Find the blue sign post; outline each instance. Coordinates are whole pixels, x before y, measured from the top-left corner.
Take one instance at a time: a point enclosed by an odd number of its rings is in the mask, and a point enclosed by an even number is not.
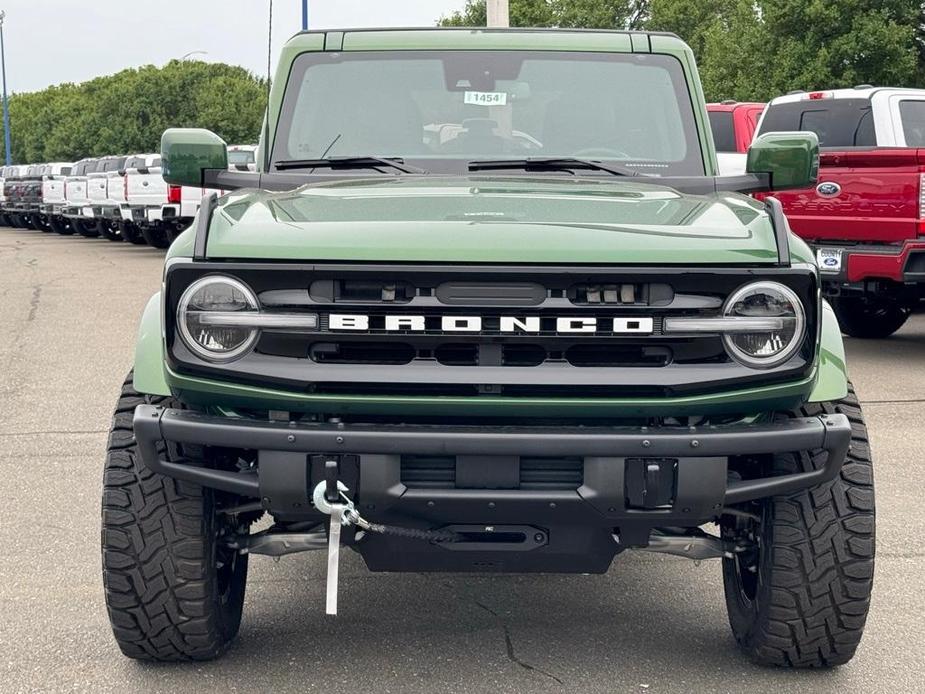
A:
[[[308,0],[302,0],[302,30],[307,32],[308,28]]]
[[[0,67],[2,67],[3,109],[4,142],[5,150],[5,162],[8,167],[12,162],[11,153],[11,142],[8,101],[6,85],[5,66],[5,50],[3,40],[3,27],[5,16],[5,12],[0,10]]]

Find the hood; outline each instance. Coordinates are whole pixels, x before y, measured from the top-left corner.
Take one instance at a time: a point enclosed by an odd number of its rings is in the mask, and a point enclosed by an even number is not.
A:
[[[579,177],[386,177],[314,184],[281,194],[245,189],[222,197],[213,217],[206,254],[211,258],[325,261],[398,261],[593,264],[760,264],[776,262],[776,246],[771,224],[761,204],[738,194],[686,195],[660,185],[635,183],[628,179],[595,179]]]

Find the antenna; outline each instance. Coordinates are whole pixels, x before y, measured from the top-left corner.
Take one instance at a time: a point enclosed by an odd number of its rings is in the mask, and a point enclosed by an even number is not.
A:
[[[271,82],[272,40],[273,6],[273,0],[269,0],[268,40],[267,79],[266,87],[267,89],[267,101],[265,115],[264,152],[264,173],[268,173],[270,160],[269,149],[269,143],[270,129],[269,125]]]

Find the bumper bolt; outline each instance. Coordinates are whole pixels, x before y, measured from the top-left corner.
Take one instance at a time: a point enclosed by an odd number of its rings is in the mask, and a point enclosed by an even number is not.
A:
[[[696,448],[699,447],[700,443],[699,440],[695,440],[697,439],[690,441],[690,444],[692,448]]]
[[[536,533],[534,537],[535,542],[538,543],[542,543],[544,539],[544,535],[541,533]]]
[[[294,435],[291,434],[287,436],[287,438],[288,442],[293,443],[291,442],[295,442],[296,438]]]
[[[489,502],[488,505],[489,508],[495,508],[496,506],[495,502]]]
[[[336,443],[341,444],[345,443],[344,442],[344,437],[340,436],[337,436],[335,440],[336,440]]]
[[[642,441],[642,446],[647,448],[651,446],[651,441],[647,439]]]

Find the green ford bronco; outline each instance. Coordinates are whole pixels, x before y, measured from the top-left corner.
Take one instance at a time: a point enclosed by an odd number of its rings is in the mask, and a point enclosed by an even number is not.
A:
[[[359,553],[371,571],[524,572],[602,573],[626,549],[721,560],[731,630],[742,649],[759,662],[790,666],[832,666],[850,660],[861,638],[873,583],[874,521],[872,466],[863,416],[846,374],[843,346],[833,312],[820,296],[819,277],[810,248],[792,234],[775,198],[759,203],[745,193],[806,187],[817,176],[818,142],[810,132],[767,133],[752,146],[745,175],[720,178],[694,57],[682,40],[666,34],[588,31],[427,29],[308,32],[289,40],[274,79],[255,172],[228,171],[224,142],[206,130],[170,129],[162,139],[166,181],[233,191],[204,201],[197,220],[169,249],[162,285],[142,316],[134,364],[115,411],[105,472],[102,539],[105,592],[115,637],[126,656],[154,660],[208,659],[225,651],[240,626],[249,555],[327,552],[327,611],[336,613],[338,556],[345,546]]]

